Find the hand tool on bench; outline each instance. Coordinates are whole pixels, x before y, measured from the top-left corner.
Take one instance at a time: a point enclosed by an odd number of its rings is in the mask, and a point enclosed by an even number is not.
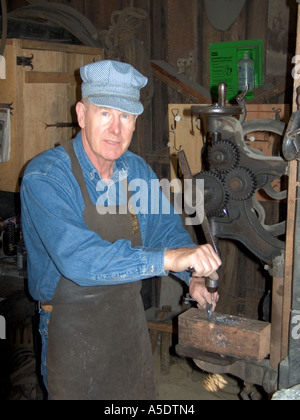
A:
[[[218,291],[219,285],[219,279],[215,280],[218,277],[217,272],[215,278],[205,278],[205,284],[207,289],[211,294],[211,304],[208,304],[207,310],[209,319],[212,316],[214,299],[214,294]],[[214,236],[213,234],[207,217],[204,210],[204,216],[202,224],[203,233],[208,244],[212,246],[215,252],[219,255],[219,253]],[[189,179],[194,180],[193,176],[186,157],[184,150],[178,151],[179,164],[183,175],[185,179]],[[193,267],[189,267],[189,271],[194,271]]]

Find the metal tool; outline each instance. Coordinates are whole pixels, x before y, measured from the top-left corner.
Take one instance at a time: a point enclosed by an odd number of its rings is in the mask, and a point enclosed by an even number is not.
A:
[[[207,216],[204,211],[204,216],[202,225],[203,232],[207,243],[211,245],[218,256],[219,253],[214,236],[211,229]],[[214,300],[214,294],[218,291],[219,285],[219,280],[214,279],[210,278],[205,278],[205,284],[207,289],[211,294],[211,304],[209,304],[208,313],[208,317],[211,317],[212,313],[213,306]],[[194,179],[185,154],[184,150],[178,151],[179,164],[185,179]],[[193,271],[193,267],[189,267],[189,271]]]
[[[48,124],[45,123],[45,129],[54,127],[57,128],[75,128],[79,127],[78,123],[70,123],[58,122],[60,123]]]
[[[191,109],[192,114],[204,115],[208,117],[222,117],[226,115],[229,116],[240,116],[243,112],[242,106],[238,105],[226,105],[227,85],[224,83],[220,83],[218,89],[218,103],[216,103],[211,106],[192,106]],[[243,100],[239,102],[242,103]]]
[[[212,302],[209,304],[207,301],[206,309],[208,317],[208,320],[211,319],[213,313],[214,295],[213,293],[212,296]],[[183,301],[183,304],[188,305],[192,303],[197,303],[195,299],[191,298],[191,297],[188,292],[185,297]]]
[[[171,132],[173,133],[174,137],[174,148],[176,152],[180,151],[182,148],[181,144],[178,149],[176,142],[176,133],[177,123],[181,121],[181,118],[179,114],[180,112],[178,108],[174,108],[173,110],[172,108],[172,114],[174,118],[174,122],[171,126]]]
[[[278,191],[274,189],[273,181],[286,175],[288,168],[288,163],[278,156],[266,156],[249,148],[245,142],[245,135],[243,127],[236,117],[241,112],[243,108],[229,105],[223,106],[216,105],[212,106],[193,106],[190,111],[204,119],[208,141],[206,145],[207,159],[203,165],[204,170],[194,177],[205,181],[204,201],[206,214],[210,219],[210,224],[216,238],[229,239],[240,241],[255,255],[264,263],[265,268],[272,276],[279,277],[283,276],[286,243],[280,238],[285,234],[286,221],[272,225],[266,225],[266,214],[256,195],[259,190],[263,190],[268,196],[275,200],[285,200],[287,196],[287,191]],[[219,90],[220,98],[219,102],[224,105],[225,90],[222,83]],[[273,124],[277,127],[278,120],[266,120],[271,121],[269,130],[261,130],[253,128],[253,132],[258,131],[272,131]],[[295,157],[295,143],[293,142],[293,152],[292,157]],[[286,146],[290,146],[291,142],[286,141]],[[292,147],[287,147],[290,152]],[[293,125],[297,128],[297,124]]]

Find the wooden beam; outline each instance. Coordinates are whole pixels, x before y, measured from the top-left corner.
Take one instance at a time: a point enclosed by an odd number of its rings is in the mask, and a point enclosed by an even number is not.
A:
[[[290,316],[292,308],[292,289],[293,281],[299,281],[299,279],[293,279],[294,259],[295,233],[296,212],[297,202],[297,190],[298,184],[297,180],[298,166],[298,161],[295,160],[289,163],[289,174],[288,197],[287,227],[286,236],[286,247],[285,270],[283,289],[283,300],[282,339],[281,348],[282,360],[288,355],[289,347],[290,323]],[[299,111],[298,96],[298,90],[300,87],[300,79],[295,77],[294,84],[293,113]],[[300,56],[300,5],[298,5],[298,15],[297,40],[295,56]]]
[[[275,80],[275,84],[271,82],[271,86],[267,91],[266,86],[268,86],[267,80],[264,85],[256,89],[255,89],[254,93],[255,97],[247,102],[249,103],[247,104],[253,104],[268,103],[271,99],[276,97],[284,93],[285,91],[293,86],[293,82],[292,79],[290,79],[286,80],[286,77],[277,77]]]
[[[178,75],[177,69],[164,61],[158,60],[151,61],[153,76],[165,83],[170,87],[175,90],[182,95],[188,98],[193,97],[199,100],[200,103],[205,104],[211,104],[212,102],[210,92],[202,86],[195,82],[192,82],[189,78],[184,75]]]
[[[272,298],[272,313],[271,317],[272,321],[271,326],[271,340],[270,363],[271,367],[275,370],[277,370],[279,365],[286,355],[284,355],[282,350],[283,346],[283,319],[284,315],[283,310],[284,288],[284,278],[277,277],[273,277]]]
[[[80,53],[98,56],[103,59],[104,50],[102,48],[90,47],[79,45],[75,45],[59,43],[49,42],[43,42],[31,40],[21,40],[22,44],[22,48],[25,49],[33,50],[35,49],[40,50],[60,52],[66,52],[72,54],[80,54]]]
[[[261,361],[267,357],[270,353],[270,346],[271,326],[269,323],[258,321],[232,316],[213,313],[212,320],[208,320],[206,311],[192,308],[178,317],[179,345],[189,347],[208,352],[241,359]]]
[[[80,75],[76,80],[76,75],[68,74],[69,73],[55,72],[30,72],[30,71],[25,73],[25,83],[37,83],[48,84],[46,83],[53,84],[68,84],[76,86],[80,81]]]
[[[166,332],[171,334],[174,333],[174,335],[177,331],[175,327],[174,329],[172,322],[163,322],[147,321],[148,329],[159,332]]]

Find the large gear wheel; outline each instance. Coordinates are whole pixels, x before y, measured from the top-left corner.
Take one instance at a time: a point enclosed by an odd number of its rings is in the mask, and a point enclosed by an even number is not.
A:
[[[224,211],[226,208],[229,198],[228,194],[224,188],[224,184],[221,178],[216,173],[212,172],[201,172],[195,176],[196,179],[200,179],[204,180],[204,203],[206,215],[209,217],[220,217],[224,216]]]
[[[233,169],[237,167],[239,162],[240,156],[238,148],[235,144],[228,140],[220,140],[212,143],[208,156],[209,166],[210,164],[210,170],[214,170],[220,173],[224,174],[229,172]]]
[[[253,173],[249,169],[240,167],[234,169],[226,175],[225,180],[224,178],[225,183],[225,187],[228,192],[231,199],[238,201],[244,201],[248,199],[253,196],[256,190],[257,185],[255,177]]]

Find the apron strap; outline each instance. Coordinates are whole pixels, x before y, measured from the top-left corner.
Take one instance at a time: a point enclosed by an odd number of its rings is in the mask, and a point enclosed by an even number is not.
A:
[[[61,146],[69,156],[71,161],[72,169],[74,175],[78,183],[85,203],[90,203],[94,206],[91,199],[84,179],[81,167],[80,165],[74,149],[74,142],[73,140],[69,140],[64,142],[63,143],[62,141]]]

